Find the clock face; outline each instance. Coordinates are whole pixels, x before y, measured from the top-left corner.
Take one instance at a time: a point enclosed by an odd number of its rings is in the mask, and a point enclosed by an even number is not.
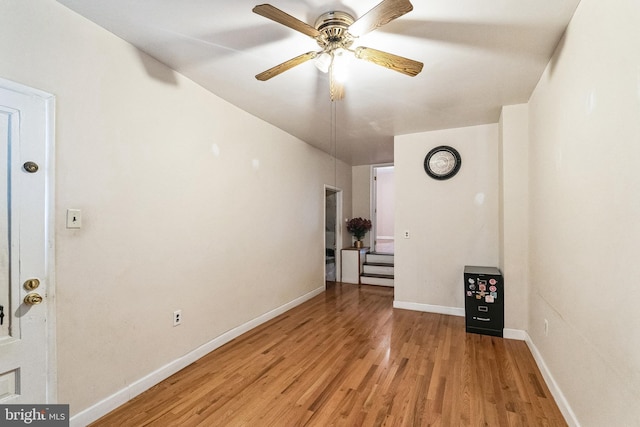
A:
[[[443,180],[451,178],[459,171],[461,164],[461,158],[458,152],[454,148],[447,146],[440,146],[430,150],[424,160],[424,167],[427,174],[434,179]]]

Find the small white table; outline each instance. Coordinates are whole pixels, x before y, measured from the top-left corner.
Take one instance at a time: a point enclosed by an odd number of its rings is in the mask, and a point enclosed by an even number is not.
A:
[[[344,283],[360,284],[360,276],[362,273],[366,255],[369,251],[370,247],[357,248],[354,247],[350,248],[345,248],[341,250],[342,257],[341,266],[342,273],[341,276],[341,281]]]

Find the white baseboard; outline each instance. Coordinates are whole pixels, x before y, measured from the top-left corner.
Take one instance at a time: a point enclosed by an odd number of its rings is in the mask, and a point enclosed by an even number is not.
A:
[[[537,365],[548,387],[567,423],[571,427],[580,427],[578,420],[543,359],[540,353],[527,332],[523,330],[505,328],[503,331],[503,338],[525,341],[532,354]],[[465,310],[461,308],[432,305],[397,301],[394,301],[393,306],[395,308],[449,315],[460,316],[465,317]]]
[[[70,427],[84,427],[120,406],[209,353],[248,331],[307,301],[325,291],[325,287],[320,287],[286,304],[260,316],[223,334],[183,356],[171,362],[120,390],[112,395],[71,417],[70,422]]]
[[[529,348],[540,371],[548,387],[567,423],[571,427],[581,427],[576,416],[547,366],[539,351],[527,333],[526,335],[526,343]]]
[[[523,330],[504,328],[503,331],[503,338],[516,340],[525,341],[527,340],[528,336],[527,332]]]
[[[398,301],[394,301],[394,308],[404,309],[416,311],[426,312],[464,317],[465,315],[465,309],[463,308],[452,307],[433,305]],[[526,331],[506,328],[503,331],[503,338],[526,341],[527,335]]]
[[[435,305],[423,304],[410,302],[406,302],[398,301],[394,300],[393,307],[396,308],[417,311],[426,312],[449,315],[464,317],[465,316],[465,312],[464,308],[450,307]]]
[[[91,423],[120,406],[209,353],[248,331],[266,322],[316,296],[323,292],[325,288],[321,287],[286,304],[256,318],[225,333],[185,355],[169,363],[92,406],[73,416],[70,420],[70,427],[83,427]],[[547,385],[566,421],[570,427],[580,427],[579,422],[535,345],[526,331],[511,329],[504,329],[504,338],[522,340],[526,342]],[[450,307],[397,301],[393,302],[395,308],[465,317],[465,312],[463,308]]]

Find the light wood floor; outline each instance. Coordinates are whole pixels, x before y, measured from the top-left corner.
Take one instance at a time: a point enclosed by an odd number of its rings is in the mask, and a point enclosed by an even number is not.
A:
[[[525,343],[518,341],[465,333],[464,318],[393,309],[393,289],[342,284],[330,284],[326,292],[223,346],[99,420],[92,426],[379,426],[562,426],[566,424],[546,386]]]

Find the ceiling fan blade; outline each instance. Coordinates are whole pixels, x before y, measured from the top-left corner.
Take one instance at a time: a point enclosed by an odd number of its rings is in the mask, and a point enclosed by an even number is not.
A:
[[[296,18],[269,4],[261,4],[263,5],[258,5],[253,8],[253,12],[300,32],[310,37],[315,38],[320,35],[319,31],[315,28],[304,22],[299,20]]]
[[[373,63],[413,77],[420,73],[423,67],[423,63],[396,55],[374,49],[365,47],[359,47],[355,49],[355,54],[356,58],[365,60]]]
[[[316,58],[319,53],[312,51],[307,53],[300,55],[276,66],[269,69],[255,76],[259,81],[265,81],[282,73],[288,70],[309,60]]]
[[[338,101],[344,99],[344,85],[339,81],[335,78],[335,74],[333,71],[333,65],[329,71],[330,77],[330,88],[329,86],[330,93],[330,97],[331,101]]]
[[[372,31],[413,10],[413,7],[409,0],[384,0],[361,17],[349,27],[349,33],[354,36],[358,37]]]

